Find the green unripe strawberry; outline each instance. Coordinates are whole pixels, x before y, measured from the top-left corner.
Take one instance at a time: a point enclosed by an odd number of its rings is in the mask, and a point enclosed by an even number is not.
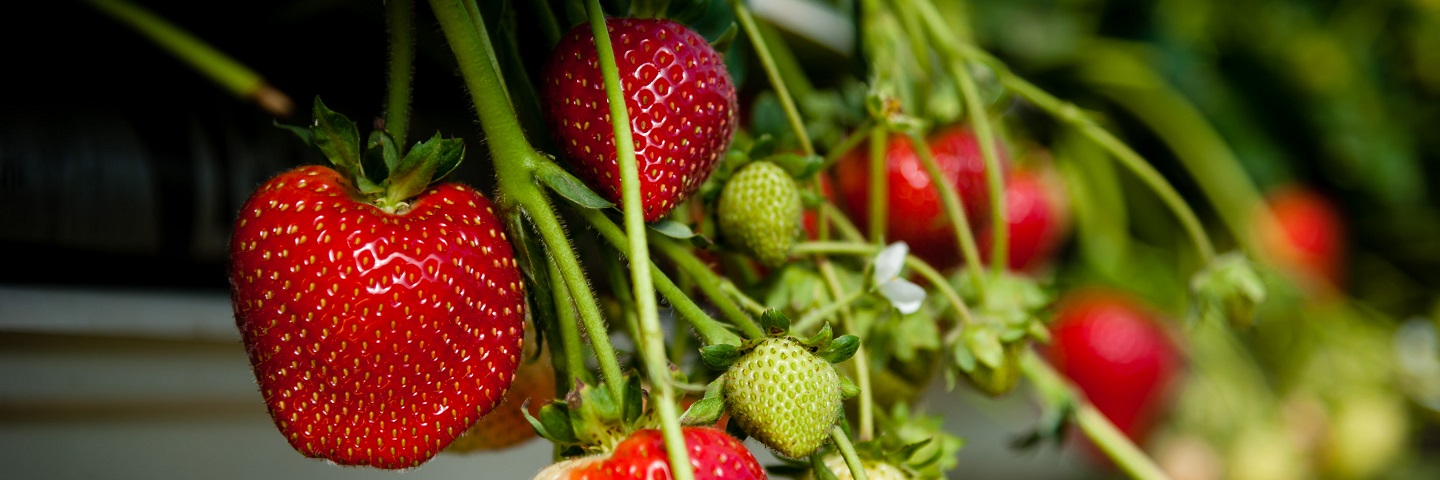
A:
[[[724,394],[732,421],[743,430],[780,455],[791,458],[803,458],[812,454],[825,444],[831,427],[841,413],[842,389],[841,380],[830,362],[812,352],[797,339],[788,336],[765,338],[733,363],[725,375]]]
[[[767,161],[755,161],[743,167],[729,179],[723,188],[718,201],[719,226],[725,239],[768,266],[778,266],[786,260],[800,229],[802,214],[802,201],[796,182],[782,167]]]
[[[862,458],[861,463],[868,480],[908,480],[913,478],[901,468],[889,463]],[[826,455],[823,460],[825,465],[835,476],[837,480],[853,480],[854,477],[843,457],[837,454]],[[801,479],[808,480],[814,480],[818,477],[812,472],[807,472]]]

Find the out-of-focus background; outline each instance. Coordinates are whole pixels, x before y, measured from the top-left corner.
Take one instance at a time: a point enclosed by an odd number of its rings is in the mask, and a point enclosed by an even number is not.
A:
[[[230,223],[240,204],[262,180],[291,166],[322,161],[265,113],[230,96],[150,43],[80,2],[29,2],[7,6],[0,44],[9,45],[0,82],[7,94],[0,110],[0,297],[0,464],[3,478],[389,478],[393,473],[335,467],[291,451],[269,421],[234,328],[223,267]],[[1377,355],[1408,355],[1421,377],[1404,377],[1404,455],[1386,457],[1385,478],[1438,478],[1431,458],[1440,452],[1440,437],[1433,425],[1440,405],[1434,334],[1440,295],[1440,216],[1433,187],[1440,178],[1440,0],[980,0],[968,7],[976,40],[1026,78],[1097,114],[1166,175],[1208,220],[1215,214],[1176,154],[1210,146],[1189,127],[1197,120],[1211,127],[1261,190],[1300,182],[1328,195],[1348,222],[1346,290],[1389,333]],[[319,94],[331,108],[359,120],[378,116],[385,83],[385,33],[381,1],[264,1],[239,4],[147,0],[139,2],[259,71],[302,106]],[[1053,445],[1022,452],[1009,446],[1036,424],[1037,410],[1023,390],[997,401],[939,383],[924,404],[948,418],[948,429],[967,439],[955,478],[1089,478],[1115,475]],[[456,178],[487,189],[491,181],[477,128],[437,29],[421,6],[413,131],[464,136],[472,156]],[[405,475],[410,478],[527,478],[549,461],[550,448],[539,441],[502,453],[442,457]],[[802,58],[833,59],[855,32],[812,28],[830,16],[805,18],[805,0],[754,0],[758,14],[785,30]],[[1135,290],[1177,314],[1165,279],[1134,280]],[[1163,209],[1131,207],[1137,224],[1162,223]],[[1183,242],[1170,227],[1140,233],[1156,244]],[[1037,119],[1030,134],[1042,139],[1055,135],[1056,126]],[[821,76],[849,67],[833,63],[806,67]],[[821,2],[845,13],[851,2]],[[1017,105],[1016,117],[1039,116]]]

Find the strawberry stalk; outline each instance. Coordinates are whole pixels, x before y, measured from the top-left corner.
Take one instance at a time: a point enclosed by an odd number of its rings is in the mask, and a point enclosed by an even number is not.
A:
[[[1092,405],[1049,364],[1039,358],[1035,351],[1027,349],[1021,360],[1021,369],[1038,391],[1038,396],[1050,403],[1052,408],[1063,408],[1067,404],[1074,407],[1075,422],[1086,436],[1092,441],[1127,474],[1136,479],[1165,479],[1169,478],[1159,467],[1120,430]]]
[[[624,380],[602,314],[564,229],[535,177],[535,173],[541,164],[550,162],[529,144],[508,99],[480,12],[472,0],[430,0],[431,7],[454,54],[485,134],[494,162],[499,193],[497,203],[503,208],[521,208],[529,215],[557,265],[561,277],[569,289],[596,354],[604,382],[617,398],[623,397]]]
[[[272,86],[258,73],[186,31],[145,9],[126,0],[88,0],[95,8],[130,27],[236,96],[252,101],[268,112],[281,117],[289,117],[293,110],[293,102],[282,92]]]
[[[868,480],[867,474],[859,457],[855,448],[842,427],[838,425],[832,428],[831,433],[831,437],[850,471],[851,477],[855,480]]]
[[[948,28],[938,10],[927,0],[919,0],[908,4],[921,10],[920,17],[924,19],[925,29],[934,44],[939,45],[941,52],[948,60],[946,64],[960,89],[966,110],[979,141],[985,166],[987,187],[990,199],[992,234],[992,268],[996,276],[1006,269],[1008,254],[1008,223],[1005,219],[1004,182],[996,144],[998,140],[994,134],[986,108],[980,96],[973,76],[967,68],[965,59],[956,48],[960,41]],[[978,269],[982,263],[971,263]],[[967,250],[967,261],[972,261]]]
[[[390,33],[387,96],[384,120],[386,130],[392,137],[396,145],[401,149],[400,154],[404,154],[412,89],[414,49],[413,22],[413,0],[388,0],[386,3],[388,28]]]
[[[869,196],[869,239],[877,245],[883,245],[886,232],[888,208],[886,201],[888,194],[886,155],[888,136],[883,126],[877,125],[870,130],[869,171],[870,175]],[[942,184],[938,177],[933,177],[938,180],[931,183]]]
[[[792,96],[769,48],[767,40],[758,27],[753,15],[742,0],[730,0],[730,4],[738,21],[752,44],[782,107],[805,155],[815,155],[815,150]]]
[[[638,339],[652,388],[659,393],[656,409],[660,418],[662,433],[673,476],[677,480],[693,480],[694,473],[690,466],[689,455],[679,423],[675,400],[668,376],[663,332],[659,326],[658,310],[651,273],[638,171],[629,117],[614,52],[599,0],[588,0],[585,5],[593,34],[608,100],[616,150],[616,161],[619,165],[625,226],[628,240],[628,255],[634,295],[637,305],[642,338]]]
[[[868,358],[862,336],[862,340],[857,347],[851,362],[855,369],[857,385],[859,389],[858,406],[860,429],[859,437],[863,442],[872,439],[874,435],[874,398],[870,376]],[[838,278],[830,261],[822,256],[817,256],[818,266],[832,302],[839,303],[843,293]],[[849,309],[842,305],[840,313],[844,329],[858,336],[862,333],[857,329]],[[848,442],[848,436],[842,440]],[[851,465],[853,471],[856,466]],[[837,439],[837,443],[842,439]]]
[[[693,326],[705,342],[710,345],[722,343],[740,346],[742,340],[704,312],[702,308],[686,295],[667,275],[651,262],[650,269],[656,283],[658,292],[668,300],[679,315]],[[624,232],[599,210],[589,209],[576,209],[578,213],[617,250],[629,244]],[[753,324],[746,316],[746,322]]]
[[[576,310],[567,285],[563,282],[553,282],[552,288],[554,300],[554,304],[561,344],[565,358],[563,363],[567,376],[558,378],[569,380],[561,383],[567,389],[574,385],[576,380],[588,383],[593,381],[588,374],[585,357],[578,328]],[[555,261],[546,262],[550,278],[559,278],[561,273]]]
[[[656,241],[656,248],[664,254],[685,274],[695,280],[696,285],[706,297],[719,309],[722,314],[748,338],[754,339],[765,338],[764,333],[752,317],[746,314],[736,301],[722,290],[723,279],[715,273],[688,249],[676,242]]]
[[[944,211],[956,233],[956,240],[967,264],[973,267],[965,269],[972,276],[978,297],[983,300],[986,296],[986,284],[982,270],[982,260],[966,213],[953,183],[941,179],[946,178],[935,161],[932,148],[917,129],[911,129],[907,134],[916,153],[930,178],[935,180],[930,183],[938,190]],[[991,258],[1002,259],[998,253]],[[1001,220],[991,224],[1007,223]],[[991,166],[987,164],[985,169],[992,170]],[[998,202],[992,197],[991,204]],[[1003,264],[1003,261],[991,263]]]

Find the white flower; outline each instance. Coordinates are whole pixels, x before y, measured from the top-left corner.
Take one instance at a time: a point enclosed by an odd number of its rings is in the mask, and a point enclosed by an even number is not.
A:
[[[874,262],[873,282],[883,296],[887,298],[895,308],[903,314],[909,314],[918,311],[926,295],[925,289],[905,279],[898,277],[908,254],[908,244],[902,241],[890,244],[877,255]]]

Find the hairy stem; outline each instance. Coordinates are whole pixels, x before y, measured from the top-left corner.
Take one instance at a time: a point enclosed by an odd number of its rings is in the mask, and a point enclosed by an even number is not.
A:
[[[658,400],[655,405],[659,418],[673,477],[677,480],[693,480],[694,476],[679,422],[673,390],[669,381],[663,332],[659,323],[658,310],[652,278],[640,187],[640,182],[629,117],[614,52],[599,0],[588,0],[586,7],[607,95],[621,181],[625,230],[627,234],[631,276],[642,336],[638,341],[652,390],[658,390]]]
[[[411,86],[413,74],[414,47],[413,24],[413,0],[386,0],[390,47],[389,56],[387,95],[385,113],[385,129],[391,136],[403,155],[407,137],[411,96],[412,91]]]

